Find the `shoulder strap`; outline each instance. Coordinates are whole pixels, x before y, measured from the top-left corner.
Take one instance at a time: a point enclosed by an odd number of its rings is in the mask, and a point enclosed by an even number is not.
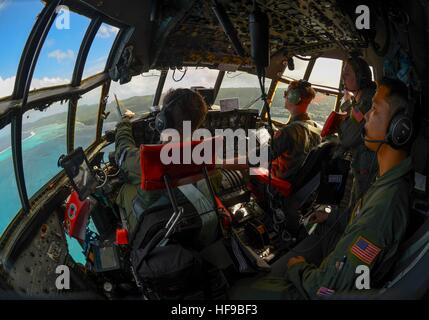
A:
[[[306,120],[308,121],[294,121],[293,123],[299,124],[313,133],[318,134],[316,135],[321,135],[322,130],[317,124],[317,123],[311,120]]]

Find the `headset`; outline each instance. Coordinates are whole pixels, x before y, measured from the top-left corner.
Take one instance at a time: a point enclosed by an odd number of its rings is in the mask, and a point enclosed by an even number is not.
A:
[[[395,149],[403,149],[410,141],[413,135],[414,130],[413,126],[413,122],[409,114],[407,109],[402,109],[395,113],[390,121],[386,136],[384,140],[377,140],[367,139],[365,136],[365,127],[363,127],[361,135],[364,141],[372,143],[385,143],[389,145]]]
[[[358,56],[353,54],[348,57],[347,61],[351,66],[356,76],[357,83],[359,87],[359,89],[367,87],[372,81],[372,74],[369,65],[365,60]]]
[[[305,93],[305,89],[311,87],[311,83],[305,80],[299,80],[298,82],[298,86],[294,88],[289,89],[286,93],[286,97],[289,102],[293,104],[297,105],[302,102],[302,97]]]
[[[182,98],[186,95],[191,91],[192,93],[192,90],[188,89],[184,89],[184,92],[179,95],[175,98],[170,101],[165,105],[164,105],[160,111],[156,116],[155,121],[155,128],[160,134],[164,130],[168,128],[172,128],[174,124],[171,115],[171,106]]]

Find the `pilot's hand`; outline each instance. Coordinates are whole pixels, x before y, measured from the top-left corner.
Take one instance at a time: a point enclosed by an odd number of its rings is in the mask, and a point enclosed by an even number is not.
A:
[[[292,267],[292,266],[297,264],[306,262],[305,258],[302,256],[294,256],[296,257],[292,257],[288,260],[287,264],[288,268]]]
[[[308,221],[310,223],[316,223],[320,224],[325,222],[328,218],[330,213],[330,209],[326,208],[324,209],[315,211],[309,216]]]
[[[131,119],[132,118],[135,116],[135,113],[128,109],[127,109],[123,115],[123,118]]]

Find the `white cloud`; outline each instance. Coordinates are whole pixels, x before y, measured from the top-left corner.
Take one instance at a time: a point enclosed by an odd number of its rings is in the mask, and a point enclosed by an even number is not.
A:
[[[128,83],[121,85],[117,82],[112,81],[109,94],[109,102],[114,100],[114,92],[118,97],[120,99],[124,99],[135,96],[141,96],[154,94],[158,83],[159,77],[156,76],[152,77],[143,77],[139,75],[132,78],[132,80]]]
[[[70,82],[70,79],[67,79],[58,77],[52,78],[44,77],[40,79],[34,78],[34,80],[33,78],[30,86],[30,90],[38,89],[48,87],[71,83]]]
[[[96,36],[102,38],[108,38],[113,35],[115,35],[118,33],[119,29],[115,27],[106,25],[101,25],[101,26],[98,31]]]
[[[57,62],[60,62],[65,59],[72,59],[74,58],[74,54],[73,50],[69,49],[67,51],[63,51],[58,49],[48,53],[48,57],[51,58],[53,58],[57,60]]]
[[[11,77],[3,79],[0,75],[0,98],[3,97],[8,96],[12,94],[16,77],[16,76]]]
[[[122,85],[117,82],[112,81],[109,94],[109,102],[114,101],[114,93],[116,93],[119,99],[124,99],[135,96],[153,95],[155,93],[157,86],[159,80],[159,72],[155,71],[151,71],[142,76],[140,75],[134,76],[130,82]],[[215,83],[218,72],[217,70],[202,69],[188,68],[187,73],[181,81],[175,82],[172,78],[173,71],[169,70],[163,90],[164,94],[169,88],[189,88],[193,86],[203,86],[209,88],[213,88]],[[181,78],[182,73],[176,70],[175,79]],[[158,76],[149,76],[151,75],[158,75]],[[257,84],[257,79],[255,75],[256,82]]]
[[[47,87],[70,83],[70,79],[58,78],[60,77],[52,78],[44,77],[40,79],[35,78],[31,81],[30,90],[38,89],[42,88]],[[9,96],[12,94],[15,82],[16,76],[12,76],[14,77],[4,78],[0,77],[0,98],[3,97]]]
[[[7,0],[0,0],[0,11],[4,9],[5,8],[7,4]]]

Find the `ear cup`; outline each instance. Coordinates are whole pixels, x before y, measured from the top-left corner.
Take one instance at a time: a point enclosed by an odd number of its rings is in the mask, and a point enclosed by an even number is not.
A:
[[[403,110],[394,115],[390,123],[386,139],[389,145],[396,149],[400,149],[404,147],[411,140],[413,132],[413,123],[410,117]]]
[[[298,87],[293,89],[292,89],[288,91],[287,96],[288,101],[291,103],[296,105],[300,103],[301,101],[301,94],[299,89]]]
[[[193,91],[189,89],[185,89],[184,93],[181,94],[166,104],[157,115],[155,119],[155,126],[156,130],[160,133],[164,130],[168,128],[172,128],[173,126],[173,121],[170,116],[170,108],[178,101],[184,97],[190,92],[192,93]]]
[[[302,95],[304,94],[304,90],[309,87],[311,87],[311,83],[305,80],[300,80],[299,79],[298,86],[289,90],[287,94],[287,98],[289,102],[296,105],[300,103],[302,100]]]
[[[163,111],[162,109],[157,115],[155,119],[155,126],[156,130],[160,133],[167,128],[168,128],[167,124],[167,120],[164,109]]]

